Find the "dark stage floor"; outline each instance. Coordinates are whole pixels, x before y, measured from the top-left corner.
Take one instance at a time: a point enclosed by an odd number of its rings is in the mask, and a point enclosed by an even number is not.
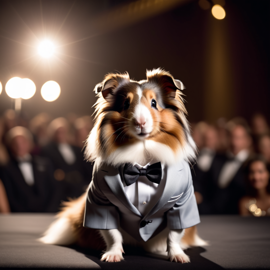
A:
[[[0,215],[0,268],[35,268],[84,269],[88,268],[99,269],[137,269],[142,270],[147,269],[153,269],[157,270],[164,269],[235,269],[270,269],[270,218],[244,218],[236,216],[201,216],[201,223],[198,227],[199,233],[202,238],[209,241],[210,245],[204,248],[193,248],[185,251],[190,257],[191,263],[182,265],[170,262],[160,258],[149,257],[140,250],[125,248],[125,260],[119,263],[108,263],[100,262],[100,253],[90,250],[73,247],[66,247],[46,245],[40,243],[36,240],[52,221],[54,216],[43,214],[14,214],[10,215]]]

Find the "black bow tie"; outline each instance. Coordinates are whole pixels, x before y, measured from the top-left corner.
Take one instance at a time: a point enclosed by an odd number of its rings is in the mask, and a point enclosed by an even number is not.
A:
[[[145,176],[152,182],[159,184],[161,180],[161,172],[162,174],[161,163],[159,162],[149,166],[145,169],[139,169],[135,166],[129,163],[125,164],[123,172],[124,179],[127,186],[128,186],[136,182],[140,175],[141,176]]]

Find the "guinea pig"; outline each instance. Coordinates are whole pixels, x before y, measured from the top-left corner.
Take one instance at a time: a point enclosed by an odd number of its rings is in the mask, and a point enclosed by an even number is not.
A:
[[[182,250],[192,246],[203,246],[208,244],[198,236],[195,225],[200,222],[198,211],[194,194],[190,169],[188,162],[196,159],[196,146],[190,134],[182,92],[184,86],[182,82],[173,78],[171,74],[161,69],[156,69],[148,72],[146,80],[137,81],[131,80],[128,74],[108,74],[101,83],[97,84],[94,90],[97,95],[97,101],[95,105],[95,124],[86,142],[85,153],[87,160],[95,162],[92,179],[86,193],[74,201],[66,202],[62,211],[58,214],[58,218],[49,228],[40,240],[44,243],[49,244],[67,245],[75,243],[92,248],[105,250],[100,260],[111,262],[120,262],[123,258],[123,244],[142,246],[147,252],[164,255],[172,261],[184,263],[189,262],[189,258]]]

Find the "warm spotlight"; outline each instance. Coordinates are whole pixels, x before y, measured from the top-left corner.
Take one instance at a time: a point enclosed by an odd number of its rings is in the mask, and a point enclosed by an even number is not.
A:
[[[41,42],[38,47],[38,51],[41,56],[45,58],[49,58],[53,56],[55,52],[55,45],[49,40],[45,40]]]
[[[58,83],[54,81],[48,81],[42,86],[41,90],[41,94],[44,100],[48,101],[49,102],[55,101],[59,96],[61,91],[60,87]]]
[[[22,83],[22,79],[18,77],[12,77],[6,84],[5,89],[7,94],[10,98],[17,99],[21,97]]]
[[[212,14],[216,19],[221,20],[225,18],[226,14],[226,13],[223,7],[219,5],[214,5],[212,8]]]
[[[0,81],[0,95],[2,92],[2,83]]]
[[[36,92],[36,88],[35,83],[31,80],[27,78],[23,78],[25,79],[22,79],[22,85],[21,98],[26,99],[30,99],[35,93]]]

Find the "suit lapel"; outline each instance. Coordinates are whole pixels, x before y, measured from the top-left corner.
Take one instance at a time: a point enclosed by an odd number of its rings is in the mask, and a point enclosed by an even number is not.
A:
[[[179,189],[179,185],[181,185],[181,181],[177,181],[180,177],[180,171],[184,169],[182,163],[178,163],[171,166],[167,166],[167,164],[164,168],[164,174],[163,179],[165,180],[165,184],[162,195],[153,208],[149,210],[149,212],[145,215],[143,219],[145,219],[149,216],[154,214],[160,209],[168,202],[175,192],[175,191]]]
[[[105,174],[104,178],[107,184],[115,197],[127,208],[135,214],[139,216],[142,216],[140,212],[138,210],[128,199],[124,190],[120,175],[118,172],[117,174],[113,175]],[[106,195],[108,198],[112,196],[111,194],[107,193]],[[114,199],[113,197],[112,200]]]

